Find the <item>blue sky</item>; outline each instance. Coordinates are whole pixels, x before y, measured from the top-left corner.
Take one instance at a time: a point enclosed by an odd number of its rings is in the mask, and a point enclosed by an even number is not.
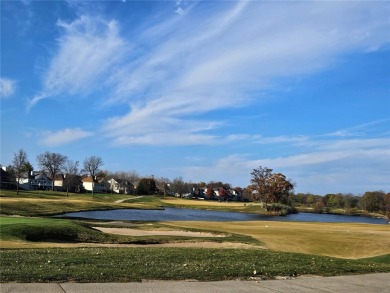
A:
[[[81,162],[88,156],[94,155],[102,157],[105,169],[112,171],[135,170],[141,175],[173,178],[181,176],[188,181],[221,181],[244,187],[248,185],[252,169],[262,165],[284,174],[296,183],[296,192],[310,192],[318,194],[341,192],[363,193],[370,190],[390,191],[390,8],[389,1],[180,1],[1,1],[1,164],[9,165],[16,150],[23,148],[37,170],[35,157],[44,151],[58,152]]]

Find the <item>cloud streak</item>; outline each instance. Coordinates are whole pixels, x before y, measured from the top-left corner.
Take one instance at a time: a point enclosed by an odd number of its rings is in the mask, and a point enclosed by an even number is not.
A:
[[[83,130],[79,128],[75,128],[71,129],[67,128],[62,130],[56,131],[45,131],[45,132],[41,134],[41,138],[40,143],[45,146],[50,147],[61,146],[63,145],[72,143],[85,138],[90,137],[94,135],[92,132],[86,131]]]
[[[6,98],[11,96],[14,94],[16,87],[16,83],[14,80],[6,78],[0,78],[0,98]]]
[[[142,24],[143,29],[122,27],[116,19],[107,20],[102,17],[94,17],[84,14],[72,22],[58,21],[57,25],[62,31],[62,35],[58,40],[58,49],[52,58],[43,79],[43,89],[29,100],[28,109],[45,99],[63,94],[93,98],[104,89],[105,97],[99,98],[104,108],[122,104],[129,106],[128,113],[106,117],[103,129],[105,135],[119,145],[146,144],[168,144],[166,139],[152,140],[153,135],[176,137],[178,142],[218,144],[221,136],[209,133],[224,127],[224,122],[210,116],[205,119],[205,114],[218,110],[258,103],[263,98],[259,94],[268,88],[274,79],[311,74],[331,66],[339,56],[350,50],[367,51],[377,49],[388,43],[386,6],[379,4],[374,6],[363,2],[315,2],[290,3],[282,6],[263,2],[238,1],[216,3],[212,7],[197,1],[180,16],[170,10]]]
[[[250,159],[251,155],[236,154],[230,155],[217,159],[212,165],[204,166],[187,166],[182,169],[185,178],[190,178],[195,181],[203,181],[218,180],[217,175],[234,184],[239,185],[246,181],[249,185],[250,172],[259,166],[272,168],[277,172],[283,173],[297,183],[297,190],[303,192],[321,193],[321,189],[331,192],[359,192],[363,190],[372,190],[377,189],[388,190],[390,186],[388,178],[390,162],[390,140],[387,138],[373,139],[361,138],[357,139],[325,140],[319,142],[315,138],[312,144],[317,146],[288,156],[271,157],[267,156],[260,158]],[[313,137],[307,140],[312,141]]]
[[[58,39],[58,50],[51,60],[43,79],[43,90],[30,99],[27,107],[31,108],[39,102],[44,99],[57,96],[63,94],[73,95],[77,94],[86,95],[101,90],[107,77],[127,50],[125,42],[119,37],[118,26],[115,21],[106,21],[100,18],[94,18],[87,16],[83,16],[69,23],[60,20],[56,23],[64,32],[63,36]]]
[[[348,137],[355,136],[362,136],[367,130],[372,129],[373,126],[384,124],[389,124],[390,119],[382,119],[380,120],[373,121],[366,123],[365,123],[348,128],[339,130],[336,131],[328,134],[325,134],[325,136]]]
[[[373,7],[364,3],[317,3],[304,2],[283,6],[266,4],[261,2],[240,1],[236,3],[225,2],[219,6],[219,10],[203,11],[200,3],[183,17],[165,20],[158,29],[151,29],[143,36],[138,36],[139,45],[152,49],[134,57],[120,72],[112,77],[113,93],[107,104],[121,102],[130,104],[129,112],[122,116],[113,117],[107,120],[106,134],[121,133],[122,139],[121,144],[158,144],[152,140],[142,138],[164,133],[178,138],[178,144],[189,136],[194,137],[192,141],[210,144],[214,136],[214,143],[219,144],[220,135],[208,136],[209,124],[214,131],[223,126],[221,122],[211,118],[192,120],[197,116],[217,110],[251,104],[256,104],[260,98],[258,93],[266,90],[275,78],[287,77],[311,74],[332,66],[339,56],[350,50],[370,51],[374,47],[378,48],[389,41],[385,34],[387,18],[379,6]],[[159,120],[158,126],[154,121],[157,116]],[[199,128],[191,127],[198,122]],[[187,131],[183,131],[182,126],[186,126]],[[143,129],[144,133],[139,133],[138,129]],[[149,38],[153,32],[153,38]]]

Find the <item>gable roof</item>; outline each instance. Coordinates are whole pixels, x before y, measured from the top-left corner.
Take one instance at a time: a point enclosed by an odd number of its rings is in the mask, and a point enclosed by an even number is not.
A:
[[[91,182],[97,183],[101,183],[105,181],[105,178],[104,177],[96,178],[94,181],[92,176],[87,176],[85,177],[84,177],[81,179],[83,183],[93,183]]]
[[[34,179],[37,180],[42,180],[51,181],[51,179],[49,177],[42,173],[35,175]]]
[[[58,181],[63,180],[64,180],[64,175],[62,174],[57,174],[54,178],[54,180]]]
[[[110,179],[113,180],[118,183],[121,184],[131,184],[130,182],[125,179],[113,178]]]

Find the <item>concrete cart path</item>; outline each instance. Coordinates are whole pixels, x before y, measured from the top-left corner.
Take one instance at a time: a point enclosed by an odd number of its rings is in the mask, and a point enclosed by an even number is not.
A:
[[[138,197],[134,197],[120,200],[115,201],[115,203],[121,203],[128,200],[132,200],[135,199],[144,197],[142,196],[136,196]]]
[[[24,283],[6,283],[0,284],[0,293],[7,293],[15,292],[30,293],[101,293],[113,292],[117,293],[140,292],[160,293],[158,292],[181,293],[188,293],[211,292],[215,293],[238,292],[246,293],[261,292],[298,292],[302,293],[307,292],[326,292],[381,293],[390,293],[390,273],[379,273],[376,274],[329,277],[305,277],[296,279],[282,280],[256,281],[228,281],[208,282],[186,281],[149,281],[129,283],[36,283],[29,284]]]

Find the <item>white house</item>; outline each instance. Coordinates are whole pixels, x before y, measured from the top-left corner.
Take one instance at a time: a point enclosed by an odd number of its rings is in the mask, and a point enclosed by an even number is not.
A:
[[[48,190],[52,188],[52,180],[48,177],[45,174],[34,171],[33,171],[25,177],[21,177],[19,180],[19,187],[26,190],[38,190],[36,189],[44,190]],[[15,179],[18,180],[18,178]]]
[[[107,182],[109,183],[111,192],[118,193],[126,194],[130,194],[134,193],[134,185],[131,183],[125,180],[125,179],[112,178]]]
[[[55,190],[60,191],[64,190],[65,189],[64,186],[64,176],[63,174],[59,174],[55,176],[54,181],[54,186]]]
[[[92,176],[87,176],[82,179],[83,186],[85,189],[85,190],[93,192],[92,191],[92,187],[94,192],[106,192],[109,190],[110,186],[110,184],[103,178],[97,178],[95,175],[95,178],[90,177]]]

